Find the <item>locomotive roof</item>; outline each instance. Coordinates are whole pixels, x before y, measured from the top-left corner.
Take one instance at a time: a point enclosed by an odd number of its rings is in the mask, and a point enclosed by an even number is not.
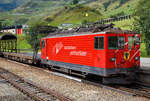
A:
[[[77,32],[69,33],[59,32],[50,34],[46,37],[44,38],[53,38],[60,37],[64,37],[67,36],[65,37],[70,36],[74,36],[87,35],[100,34],[139,34],[133,31],[126,30],[122,30],[117,28],[112,28],[114,29],[110,28],[108,29],[107,29],[103,31],[94,31],[96,30],[85,32]]]
[[[74,36],[86,35],[101,34],[111,34],[109,33],[114,34],[139,34],[133,31],[125,30],[121,30],[120,28],[116,28],[112,27],[115,25],[111,23],[112,24],[102,24],[95,26],[96,25],[88,26],[83,26],[75,28],[64,30],[58,30],[55,32],[50,34],[46,37],[44,38],[54,38],[59,37]]]

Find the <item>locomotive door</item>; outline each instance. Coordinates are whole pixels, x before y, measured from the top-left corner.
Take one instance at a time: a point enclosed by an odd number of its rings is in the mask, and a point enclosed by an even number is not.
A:
[[[122,35],[118,36],[117,34],[115,35],[111,36],[113,35],[109,36],[108,37],[108,48],[111,54],[112,51],[114,54],[114,58],[115,59],[111,60],[115,62],[115,66],[114,67],[116,70],[120,68],[121,66],[122,68],[122,64],[126,63],[125,62],[123,58],[124,56],[124,51],[126,50],[125,47],[125,36],[124,35],[120,36]]]
[[[126,63],[126,62],[129,58],[129,54],[130,53],[126,52],[126,48],[125,45],[126,47],[125,36],[118,36],[118,41],[117,45],[118,43],[118,48],[115,52],[116,56],[116,67],[115,65],[116,69],[119,68],[124,67]]]
[[[46,40],[42,40],[41,45],[41,58],[43,59],[47,59],[46,48]]]

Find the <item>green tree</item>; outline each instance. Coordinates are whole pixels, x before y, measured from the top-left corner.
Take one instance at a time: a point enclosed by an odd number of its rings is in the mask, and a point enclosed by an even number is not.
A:
[[[26,18],[18,18],[16,21],[17,24],[24,24],[29,20]]]
[[[47,22],[43,21],[39,21],[35,22],[29,25],[30,27],[26,30],[27,38],[28,43],[32,46],[33,49],[35,43],[39,45],[37,46],[40,46],[40,39],[43,37],[47,36],[49,33],[49,32],[53,32],[50,30],[52,30],[49,26]]]
[[[130,0],[120,0],[120,5],[121,5],[129,1]]]
[[[105,10],[106,12],[108,7],[111,3],[111,1],[107,1],[109,2],[105,2],[103,3]]]
[[[2,22],[0,20],[0,32],[2,28]]]
[[[142,37],[143,40],[146,45],[146,50],[148,55],[150,55],[150,1],[148,0],[140,0],[136,8],[135,14],[133,15],[135,15],[134,20],[135,21],[134,24],[134,28],[137,32],[141,33]]]
[[[73,5],[74,5],[78,4],[79,0],[74,0],[72,1]]]
[[[46,36],[48,34],[43,35],[42,32],[43,29],[42,28],[43,26],[47,26],[49,25],[45,22],[41,21],[37,22],[39,21],[35,22],[34,22],[29,25],[30,26],[26,31],[27,35],[27,39],[28,43],[32,46],[33,49],[35,43],[39,43],[37,44],[40,45],[40,39],[42,36]]]
[[[87,24],[89,22],[85,19],[80,23],[85,24]]]

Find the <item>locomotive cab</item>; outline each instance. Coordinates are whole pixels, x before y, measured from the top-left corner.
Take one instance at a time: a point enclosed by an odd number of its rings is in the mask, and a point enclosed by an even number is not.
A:
[[[107,37],[108,41],[107,46],[108,46],[107,49],[108,56],[107,54],[108,60],[106,60],[110,62],[107,62],[111,64],[107,64],[108,69],[109,68],[113,68],[115,67],[116,69],[125,68],[140,67],[139,60],[140,62],[140,50],[139,35],[135,34],[137,35],[132,34],[129,34],[125,35],[108,35]]]
[[[106,57],[107,60],[106,65],[107,70],[106,74],[108,75],[110,74],[111,76],[114,75],[118,74],[127,76],[127,77],[131,78],[131,76],[135,77],[136,71],[138,71],[140,67],[140,35],[138,34],[109,34],[108,36],[107,34],[107,39],[106,44],[107,48]],[[111,77],[111,82],[113,82],[112,79]],[[120,79],[119,83],[122,82]],[[119,80],[118,77],[117,80]],[[125,81],[125,78],[124,79]]]

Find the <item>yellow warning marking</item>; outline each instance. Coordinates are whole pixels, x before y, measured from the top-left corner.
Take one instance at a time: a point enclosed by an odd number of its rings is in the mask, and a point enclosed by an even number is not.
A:
[[[130,53],[128,52],[124,52],[124,58],[125,60],[129,60],[130,56]]]

